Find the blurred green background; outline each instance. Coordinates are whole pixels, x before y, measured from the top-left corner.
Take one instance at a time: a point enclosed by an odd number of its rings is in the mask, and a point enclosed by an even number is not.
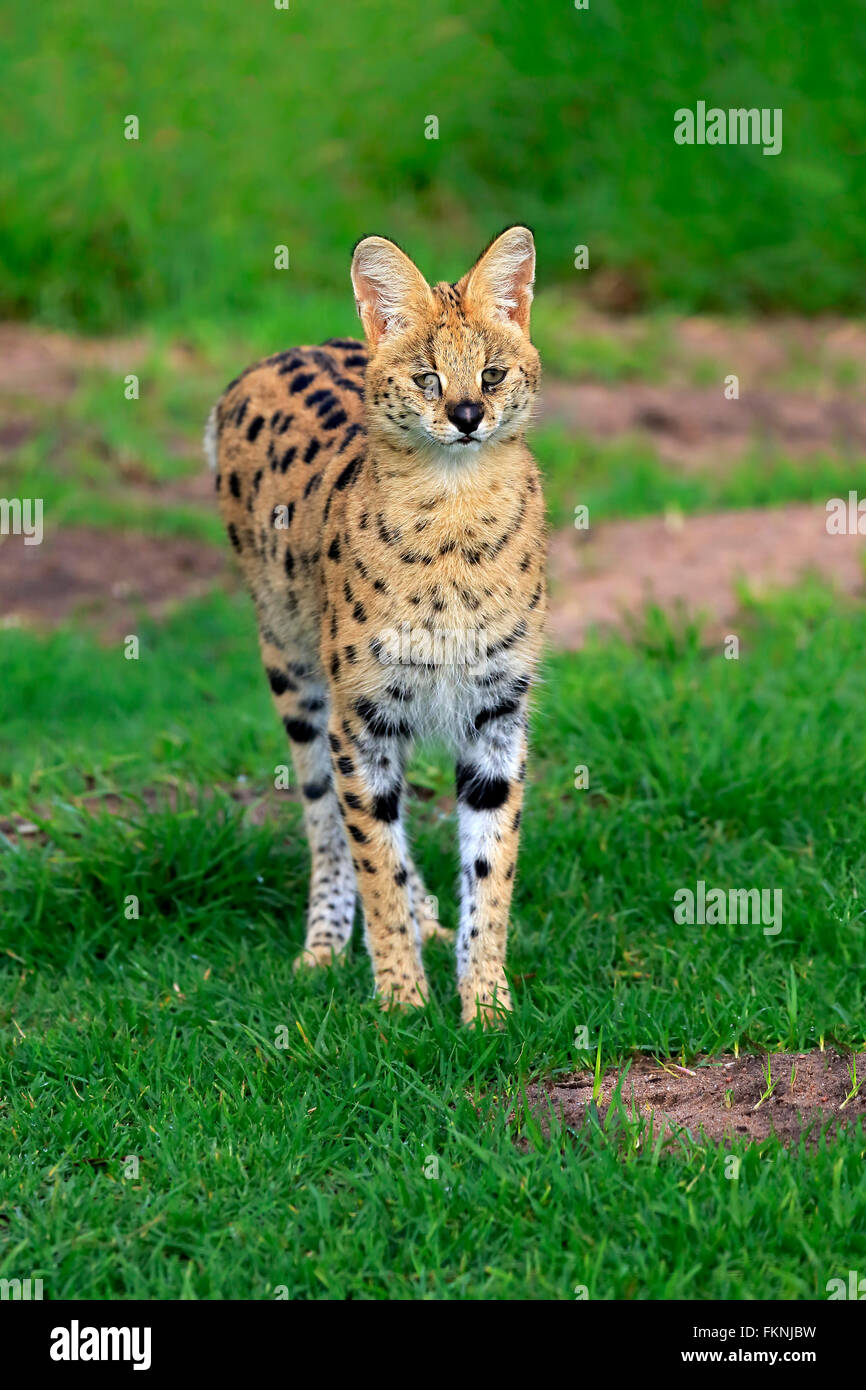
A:
[[[826,9],[800,0],[639,7],[597,0],[584,12],[567,0],[487,0],[392,4],[363,0],[328,5],[299,0],[280,11],[268,0],[148,1],[108,8],[95,0],[7,1],[1,25],[0,317],[28,317],[86,331],[126,331],[143,321],[170,324],[254,314],[304,322],[306,295],[327,290],[344,329],[354,322],[346,278],[349,252],[359,235],[374,231],[399,239],[434,277],[454,277],[501,226],[523,220],[537,231],[541,287],[613,275],[624,307],[738,311],[857,311],[866,305],[862,250],[866,189],[862,91],[866,46],[862,4],[847,0]],[[758,147],[708,148],[675,146],[673,112],[700,99],[723,106],[783,108],[783,154],[768,159]],[[573,269],[573,246],[590,246],[589,276]],[[290,248],[290,275],[272,268],[278,242]],[[138,143],[122,135],[128,113],[141,121]],[[424,139],[425,116],[439,117],[439,140]]]

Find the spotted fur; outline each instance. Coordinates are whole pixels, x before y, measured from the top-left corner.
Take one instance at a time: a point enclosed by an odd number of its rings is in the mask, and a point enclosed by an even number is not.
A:
[[[274,701],[292,746],[313,859],[305,946],[298,963],[328,963],[347,948],[359,892],[377,992],[387,1004],[421,1003],[428,995],[420,945],[440,928],[410,856],[402,819],[405,762],[415,738],[443,734],[455,750],[461,861],[461,909],[456,952],[463,1019],[488,1021],[511,1005],[505,967],[507,925],[516,865],[526,757],[527,708],[542,639],[546,600],[544,510],[537,468],[523,441],[539,380],[539,360],[528,334],[535,250],[527,228],[504,231],[458,283],[429,286],[409,258],[385,238],[368,237],[356,247],[351,274],[367,344],[349,339],[284,351],[250,368],[229,385],[210,416],[206,437],[226,529],[257,609],[261,653]]]

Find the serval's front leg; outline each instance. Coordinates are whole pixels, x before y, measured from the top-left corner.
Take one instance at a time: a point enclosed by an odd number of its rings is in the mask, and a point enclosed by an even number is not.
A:
[[[368,699],[343,701],[337,688],[331,687],[332,710],[329,735],[337,787],[364,911],[365,940],[372,959],[376,992],[386,1005],[421,1005],[427,1001],[428,989],[420,954],[420,936],[413,910],[409,860],[402,817],[404,769],[410,736],[399,719]]]
[[[458,982],[464,1022],[473,1022],[479,1013],[484,1024],[496,1021],[496,1015],[511,1009],[510,991],[504,970],[509,912],[517,858],[526,751],[526,709],[523,700],[504,703],[499,709],[480,713],[470,734],[460,746],[457,780],[461,862],[461,917],[457,943]]]

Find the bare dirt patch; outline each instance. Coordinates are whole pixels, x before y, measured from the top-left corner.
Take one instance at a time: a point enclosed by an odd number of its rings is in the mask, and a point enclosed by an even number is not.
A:
[[[64,809],[73,807],[91,816],[110,815],[135,822],[143,813],[176,812],[181,804],[194,805],[200,797],[209,802],[218,792],[226,795],[242,810],[244,824],[256,826],[281,823],[287,804],[302,802],[301,793],[296,785],[285,788],[248,782],[245,777],[232,782],[205,787],[166,781],[129,790],[92,790],[92,779],[88,779],[88,789],[77,795],[67,793],[64,797]],[[50,804],[40,803],[28,806],[27,813],[15,812],[0,815],[0,837],[14,846],[44,845],[50,838],[51,824],[55,813]],[[452,813],[455,805],[453,796],[437,796],[433,790],[410,781],[407,786],[410,799],[424,803],[435,801],[434,814],[445,815]]]
[[[243,810],[244,823],[257,826],[280,822],[287,804],[301,802],[300,792],[296,787],[282,788],[254,786],[239,778],[236,782],[203,788],[188,784],[163,782],[126,791],[85,791],[78,795],[64,795],[64,809],[73,807],[89,816],[108,815],[135,822],[145,813],[177,812],[181,805],[195,805],[200,798],[209,803],[218,792],[225,794]],[[0,816],[0,837],[16,847],[40,846],[49,842],[55,812],[50,805],[38,804],[31,807],[27,815],[15,812]]]
[[[142,609],[158,617],[177,603],[203,595],[226,571],[226,557],[222,551],[195,541],[89,527],[71,527],[48,533],[40,545],[25,546],[23,536],[4,537],[0,543],[0,619],[6,626],[18,624],[53,625],[75,616],[92,617],[108,633],[130,631],[129,624]]]
[[[832,1131],[866,1120],[866,1088],[854,1095],[853,1066],[859,1079],[866,1077],[866,1053],[844,1057],[833,1051],[803,1053],[785,1053],[701,1059],[688,1069],[668,1060],[662,1063],[639,1057],[628,1070],[619,1093],[629,1112],[653,1121],[654,1135],[662,1129],[669,1138],[684,1130],[696,1140],[702,1136],[714,1142],[741,1138],[756,1144],[774,1135],[786,1144],[797,1143],[804,1134],[814,1143],[823,1125]],[[593,1077],[591,1071],[527,1087],[527,1101],[545,1133],[549,1131],[550,1110],[560,1115],[566,1127],[578,1129],[585,1123],[593,1097]],[[598,1110],[606,1115],[622,1073],[613,1070],[602,1079]]]
[[[811,319],[787,317],[748,321],[718,319],[707,316],[691,316],[680,319],[674,326],[676,348],[688,360],[702,359],[717,362],[727,372],[737,373],[743,381],[772,378],[795,369],[807,371],[810,377],[823,387],[826,383],[826,375],[841,364],[866,366],[866,326],[856,320],[828,317]]]
[[[551,537],[549,570],[551,585],[550,635],[554,645],[567,649],[579,649],[591,628],[627,628],[650,603],[704,622],[713,634],[735,617],[742,607],[739,585],[745,580],[754,596],[793,585],[808,572],[823,578],[848,595],[863,590],[863,537],[827,535],[825,509],[807,504],[775,509],[754,509],[683,517],[651,518],[602,524],[588,532],[572,529],[558,531]]]
[[[765,381],[796,364],[814,364],[818,389],[812,394],[744,388],[740,401],[725,401],[720,386],[705,391],[679,382],[676,372],[666,385],[545,382],[542,415],[600,438],[643,432],[662,457],[689,468],[723,468],[756,443],[774,440],[792,456],[833,449],[862,457],[866,444],[866,400],[835,390],[825,368],[837,362],[866,364],[866,328],[853,323],[803,320],[735,324],[701,317],[672,322],[675,364],[697,359],[725,362],[744,382]],[[822,510],[801,504],[782,508],[609,523],[587,534],[570,530],[553,535],[551,549],[552,641],[568,649],[580,647],[589,627],[627,627],[648,603],[729,624],[739,610],[738,582],[744,578],[753,592],[789,586],[811,570],[851,594],[862,587],[861,546],[858,537],[827,537]],[[48,534],[41,546],[25,547],[19,537],[0,538],[0,622],[51,625],[83,614],[111,636],[128,631],[135,611],[159,615],[174,604],[195,597],[232,572],[227,550],[190,540],[73,526]],[[144,361],[152,346],[147,338],[86,340],[21,324],[0,324],[1,396],[8,402],[0,428],[0,459],[25,443],[36,427],[40,401],[64,400],[83,370],[127,371]],[[213,478],[205,470],[173,479],[155,480],[139,460],[120,461],[119,477],[132,501],[213,508]],[[617,319],[588,311],[575,324],[631,339],[648,329],[638,318]],[[180,373],[202,370],[191,350],[178,343],[169,352]],[[199,433],[175,440],[178,455],[200,458]]]
[[[626,383],[614,385],[546,381],[539,414],[540,423],[556,423],[594,438],[606,440],[624,434],[646,435],[660,459],[681,467],[699,469],[737,461],[757,445],[800,458],[818,454],[861,457],[866,447],[866,401],[847,394],[818,395],[776,390],[743,391],[739,400],[726,400],[720,385],[705,389]]]
[[[554,646],[572,651],[582,646],[590,629],[630,629],[650,603],[702,623],[708,637],[727,629],[742,608],[741,582],[756,596],[793,585],[807,573],[818,575],[847,595],[863,591],[863,537],[827,535],[825,510],[807,504],[781,508],[612,522],[585,532],[569,529],[556,532],[550,539],[550,637]],[[128,632],[141,610],[158,618],[180,603],[200,596],[232,575],[227,553],[197,541],[96,528],[70,527],[48,533],[40,546],[25,546],[21,536],[0,539],[0,625],[52,626],[78,616],[111,637]]]
[[[62,400],[72,392],[82,371],[96,367],[119,372],[129,372],[145,358],[148,346],[146,338],[122,339],[83,339],[25,324],[0,322],[0,357],[3,367],[0,389],[4,395],[18,395],[46,401]]]
[[[615,344],[638,359],[645,371],[648,364],[672,386],[691,386],[707,380],[707,371],[714,371],[720,381],[729,373],[737,373],[744,388],[790,386],[798,379],[821,394],[862,381],[866,365],[866,325],[857,320],[828,315],[817,317],[776,316],[747,319],[701,315],[665,318],[631,311],[639,300],[627,293],[628,285],[616,286],[618,303],[605,305],[603,296],[560,302],[560,332],[590,347],[598,341],[605,356]]]

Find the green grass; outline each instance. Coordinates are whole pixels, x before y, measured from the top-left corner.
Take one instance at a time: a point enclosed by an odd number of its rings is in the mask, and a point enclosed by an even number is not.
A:
[[[435,0],[423,10],[358,0],[335,17],[299,0],[286,12],[264,3],[239,12],[232,0],[185,8],[160,0],[105,11],[95,0],[60,0],[49,8],[14,0],[7,10],[0,76],[3,87],[0,262],[0,313],[103,331],[161,318],[180,328],[195,314],[221,318],[279,308],[288,323],[313,291],[346,287],[349,249],[363,232],[385,232],[406,243],[429,273],[452,279],[500,227],[523,219],[538,231],[541,285],[559,283],[579,293],[596,270],[615,270],[632,282],[637,298],[672,308],[863,310],[861,247],[866,195],[858,169],[866,38],[853,0],[825,12],[804,0],[769,0],[746,11],[719,5],[632,9],[609,1],[578,12],[568,3],[481,0],[468,11],[455,0]],[[681,147],[673,144],[674,110],[700,99],[711,105],[782,108],[785,144],[777,158],[765,158],[758,147]],[[572,268],[577,243],[590,246],[590,272]],[[289,245],[291,270],[273,269],[275,245]],[[130,113],[140,120],[140,140],[124,140],[124,120]],[[433,113],[440,121],[439,139],[424,139],[425,119]]]
[[[75,633],[2,632],[0,806],[40,817],[49,842],[0,850],[0,1017],[5,1035],[0,1146],[0,1276],[42,1276],[48,1296],[271,1298],[281,1285],[298,1297],[571,1298],[580,1284],[594,1297],[823,1298],[826,1280],[857,1265],[863,1219],[862,1134],[811,1153],[781,1151],[773,1141],[745,1153],[739,1181],[725,1179],[723,1154],[696,1141],[663,1156],[620,1108],[604,1127],[544,1139],[522,1111],[522,1087],[533,1078],[593,1064],[599,1037],[606,1066],[637,1050],[679,1055],[728,1049],[802,1049],[826,1041],[862,1049],[866,758],[862,741],[864,610],[810,587],[746,614],[739,663],[650,615],[636,643],[610,642],[550,662],[541,688],[510,955],[517,1009],[504,1035],[473,1036],[460,1029],[450,953],[437,943],[429,951],[433,1004],[420,1016],[383,1019],[370,999],[370,970],[359,940],[336,972],[293,977],[290,960],[302,940],[306,858],[293,803],[282,824],[244,825],[227,792],[236,777],[264,791],[286,753],[256,661],[248,602],[218,595],[143,631],[138,664]],[[671,896],[700,878],[717,885],[782,887],[784,931],[675,926]],[[414,837],[422,870],[453,924],[454,822],[435,800],[413,806]],[[75,799],[85,787],[141,789],[162,783],[192,788],[179,802],[119,818],[85,813]],[[444,794],[453,774],[435,749],[421,760],[419,778]],[[589,765],[590,792],[573,790],[574,765]],[[574,1052],[576,1025],[588,1026],[592,1054]],[[141,901],[138,921],[123,917],[130,893]],[[123,1177],[126,1156],[138,1156],[139,1177]]]
[[[821,453],[795,459],[769,449],[758,440],[738,462],[688,471],[662,461],[648,440],[626,434],[609,441],[598,441],[551,426],[537,431],[530,442],[543,470],[548,511],[553,526],[573,523],[575,505],[588,506],[590,523],[677,511],[682,514],[810,502],[824,506],[830,498],[844,496],[864,472],[864,460]]]

